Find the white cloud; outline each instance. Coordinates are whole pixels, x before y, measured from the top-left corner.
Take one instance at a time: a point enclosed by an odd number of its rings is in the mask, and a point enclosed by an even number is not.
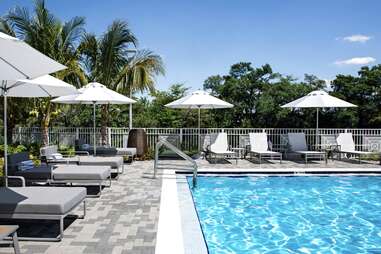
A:
[[[343,38],[344,41],[351,42],[357,42],[364,43],[371,39],[372,37],[366,35],[356,34],[358,35],[354,35],[348,36]]]
[[[339,60],[334,63],[337,65],[366,65],[376,61],[376,59],[372,57],[357,57],[353,58],[345,60]]]

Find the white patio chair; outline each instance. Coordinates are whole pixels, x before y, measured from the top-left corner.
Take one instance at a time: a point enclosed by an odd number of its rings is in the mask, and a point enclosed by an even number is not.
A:
[[[360,151],[356,150],[355,144],[353,138],[352,133],[340,133],[336,139],[338,147],[339,153],[342,153],[351,155],[358,156],[359,162],[360,164],[361,162],[361,156],[381,155],[380,154],[380,152],[362,151]]]
[[[267,134],[264,132],[260,133],[249,133],[250,145],[250,152],[249,150],[250,155],[254,155],[259,157],[259,162],[261,163],[262,158],[268,158],[273,159],[275,156],[275,158],[279,158],[281,164],[282,160],[282,154],[278,152],[272,151],[269,149],[268,140]]]
[[[305,133],[301,132],[299,133],[288,133],[288,142],[290,151],[301,155],[304,156],[306,165],[308,163],[308,159],[318,159],[322,160],[323,159],[327,162],[326,157],[326,153],[321,151],[312,151],[308,149],[306,141]]]
[[[223,156],[224,158],[228,156],[235,156],[237,154],[234,152],[229,150],[228,140],[227,135],[226,133],[218,133],[217,136],[213,142],[209,145],[208,152],[210,155],[214,155],[216,159],[219,156]],[[236,157],[236,161],[237,163],[237,159]]]

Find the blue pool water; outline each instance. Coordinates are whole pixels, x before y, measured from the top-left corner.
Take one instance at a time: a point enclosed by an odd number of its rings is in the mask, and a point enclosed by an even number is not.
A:
[[[238,254],[273,253],[381,253],[381,177],[336,176],[324,177],[208,177],[198,177],[198,186],[191,191],[207,245],[210,254],[234,253]],[[191,177],[187,180],[191,185]]]

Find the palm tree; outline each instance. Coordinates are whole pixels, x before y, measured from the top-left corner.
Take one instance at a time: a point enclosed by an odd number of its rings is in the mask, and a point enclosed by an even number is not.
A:
[[[155,89],[155,79],[157,75],[164,75],[165,73],[164,65],[161,57],[155,54],[149,50],[141,50],[136,52],[134,56],[130,58],[129,62],[123,69],[120,73],[118,80],[117,89],[120,93],[129,94],[129,97],[132,97],[133,93],[138,91],[141,92],[149,91],[150,93],[154,93]],[[129,128],[132,129],[132,104],[130,104],[129,109]]]
[[[30,45],[44,54],[61,63],[69,68],[55,74],[57,78],[62,79],[75,85],[79,86],[86,83],[86,77],[79,62],[79,53],[77,46],[79,39],[84,33],[85,18],[79,17],[75,17],[68,21],[63,23],[46,8],[44,0],[36,0],[34,4],[34,10],[32,14],[25,8],[17,7],[10,11],[3,19],[0,26],[1,31],[16,36],[25,41]],[[49,99],[40,99],[37,107],[39,119],[41,123],[43,140],[44,145],[48,144],[48,129],[51,118],[52,106]]]
[[[82,63],[88,74],[88,79],[94,81],[101,83],[114,90],[118,90],[125,94],[131,94],[132,90],[128,90],[132,81],[138,90],[154,89],[154,75],[164,72],[161,58],[148,51],[139,52],[133,57],[128,57],[129,47],[136,47],[138,42],[136,38],[129,28],[128,23],[120,20],[116,20],[109,26],[104,34],[98,38],[92,34],[87,34],[83,39],[80,45],[80,50],[82,54]],[[102,105],[101,113],[102,115],[102,143],[106,144],[106,127],[109,121],[108,116],[108,105]],[[157,65],[151,63],[156,61]]]

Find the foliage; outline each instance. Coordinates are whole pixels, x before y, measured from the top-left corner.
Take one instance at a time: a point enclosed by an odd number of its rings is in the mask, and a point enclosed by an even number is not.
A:
[[[8,154],[18,153],[22,152],[27,151],[27,147],[23,145],[19,145],[15,144],[17,145],[9,145],[7,150]],[[1,157],[4,157],[4,146],[2,143],[0,146],[0,151]]]
[[[0,31],[19,37],[36,49],[55,60],[67,66],[68,68],[55,74],[57,78],[62,79],[78,86],[86,82],[86,78],[82,69],[79,63],[79,55],[77,49],[77,45],[78,39],[82,36],[84,29],[85,19],[81,17],[75,17],[63,23],[46,8],[44,0],[35,0],[33,13],[30,13],[28,9],[17,6],[13,9],[9,11],[7,15],[0,20]],[[47,129],[50,123],[51,118],[55,116],[52,113],[54,106],[51,105],[50,99],[34,99],[34,105],[30,104],[30,106],[35,107],[35,114],[31,115],[36,117],[43,130],[43,142],[48,143]],[[10,119],[11,127],[14,121]]]
[[[232,66],[228,75],[224,76],[211,76],[204,82],[204,87],[216,96],[233,104],[234,108],[226,110],[215,110],[212,116],[217,126],[225,127],[315,127],[315,109],[292,110],[280,108],[280,106],[307,94],[308,92],[319,89],[327,89],[325,82],[312,75],[305,75],[304,81],[298,81],[289,76],[286,76],[273,72],[271,66],[267,64],[257,68],[253,68],[250,63],[239,63]],[[358,105],[359,109],[327,109],[320,113],[320,127],[352,127],[356,126],[365,127],[380,125],[380,103],[379,92],[381,73],[381,66],[376,66],[370,69],[364,66],[360,71],[358,77],[338,75],[331,85],[333,95]]]
[[[381,65],[377,65],[372,67],[362,67],[358,73],[357,77],[349,75],[338,75],[331,85],[333,90],[333,95],[349,101],[359,106],[356,110],[348,111],[333,111],[336,115],[336,120],[347,124],[347,126],[364,128],[371,127],[375,127],[377,128],[381,126]]]
[[[116,90],[132,97],[132,92],[137,91],[143,91],[148,90],[154,92],[154,79],[156,75],[164,74],[164,69],[161,57],[148,50],[139,51],[132,57],[128,57],[128,48],[131,46],[136,46],[138,42],[131,30],[127,22],[116,20],[112,24],[103,35],[98,38],[94,35],[90,34],[86,34],[80,44],[80,48],[83,65],[87,72],[90,80],[99,82],[107,86],[111,89]],[[102,105],[101,117],[102,131],[102,143],[106,143],[106,134],[105,130],[106,126],[110,126],[110,108],[113,109],[108,105]]]

